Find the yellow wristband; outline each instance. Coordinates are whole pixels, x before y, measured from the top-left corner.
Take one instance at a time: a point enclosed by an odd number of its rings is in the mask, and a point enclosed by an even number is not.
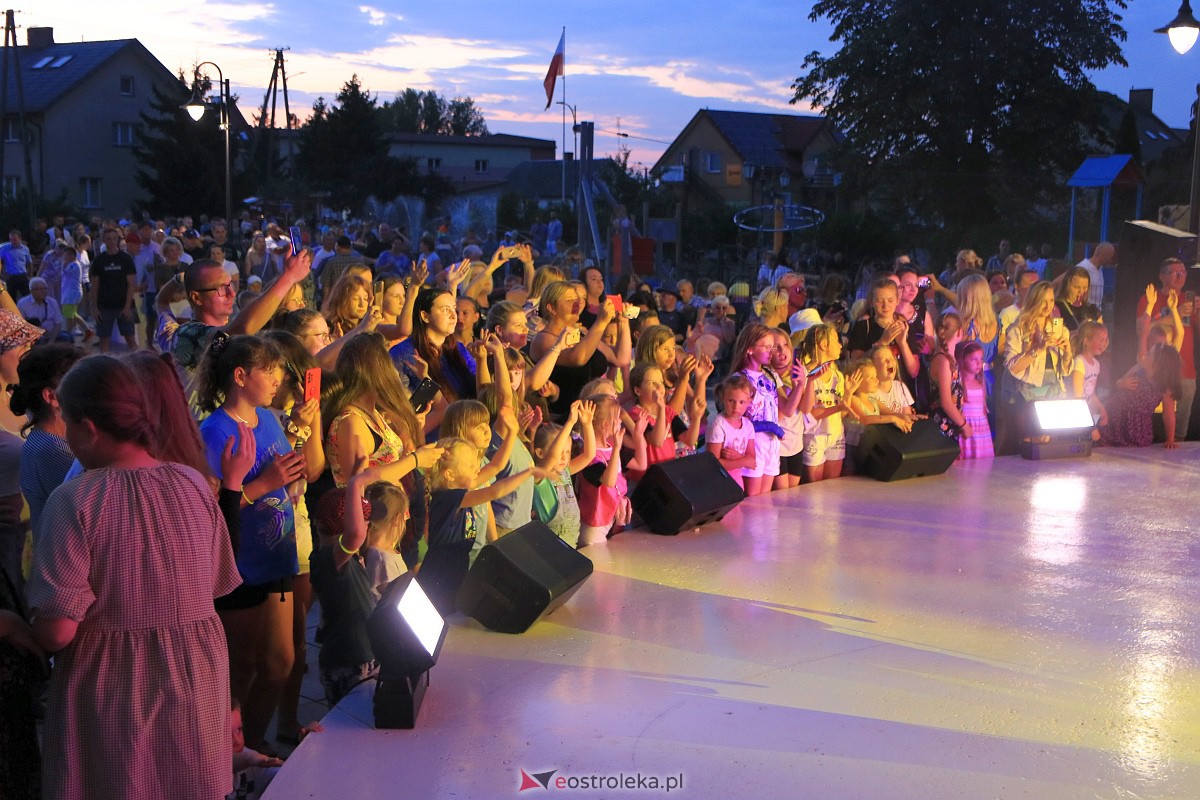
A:
[[[345,553],[349,555],[353,555],[357,554],[358,550],[353,550],[347,549],[344,545],[343,540],[343,536],[339,534],[337,542],[340,549]]]
[[[253,505],[254,501],[249,498],[245,491],[245,487],[242,488],[241,494],[242,498],[246,501],[248,505]]]

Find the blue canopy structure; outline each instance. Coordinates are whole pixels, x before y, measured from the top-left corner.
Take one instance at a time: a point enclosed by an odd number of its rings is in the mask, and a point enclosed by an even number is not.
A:
[[[1134,188],[1137,192],[1135,218],[1140,219],[1142,211],[1143,189],[1145,178],[1133,156],[1129,155],[1088,156],[1067,182],[1068,186],[1072,187],[1069,239],[1067,252],[1072,254],[1074,243],[1077,190],[1081,188],[1102,188],[1102,211],[1100,241],[1108,241],[1111,191],[1114,187],[1124,189]]]

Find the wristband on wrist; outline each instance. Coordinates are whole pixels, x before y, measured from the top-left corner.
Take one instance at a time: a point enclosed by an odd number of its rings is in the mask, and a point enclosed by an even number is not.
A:
[[[339,534],[337,542],[340,549],[345,553],[349,555],[354,555],[359,551],[346,548],[343,542],[343,536]]]

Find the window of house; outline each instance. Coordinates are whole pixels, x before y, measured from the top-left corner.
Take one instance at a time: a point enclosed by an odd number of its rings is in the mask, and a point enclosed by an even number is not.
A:
[[[73,55],[66,55],[60,57],[50,64],[50,69],[56,69],[60,68],[70,61],[73,57]]]
[[[84,208],[99,208],[101,205],[101,178],[81,178],[81,189],[82,199],[81,203]]]
[[[427,171],[431,173],[439,171],[441,167],[442,160],[439,158],[427,158]]]
[[[8,142],[19,142],[20,138],[19,133],[20,129],[19,120],[15,119],[5,119],[3,129],[3,141]]]
[[[16,200],[19,184],[19,178],[14,175],[5,175],[3,179],[2,187],[0,187],[0,191],[6,200]]]
[[[113,145],[120,147],[131,147],[135,142],[135,137],[140,126],[134,123],[122,122],[113,122]]]
[[[54,60],[54,56],[45,56],[37,61],[32,65],[32,69],[36,70],[45,68],[50,62]]]
[[[489,163],[488,159],[475,159],[475,173],[487,173],[488,171]]]
[[[120,93],[124,96],[132,96],[135,94],[134,87],[134,77],[132,76],[124,75],[120,77]]]
[[[714,152],[705,152],[706,170],[709,173],[722,173],[722,165],[721,154]]]

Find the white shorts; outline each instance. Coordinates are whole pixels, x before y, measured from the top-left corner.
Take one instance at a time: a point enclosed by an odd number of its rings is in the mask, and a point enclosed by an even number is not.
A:
[[[758,432],[755,437],[756,462],[753,468],[743,468],[743,478],[773,477],[779,475],[780,463],[780,439],[768,433]]]
[[[839,461],[844,460],[846,452],[846,443],[844,433],[834,435],[828,434],[816,434],[806,437],[802,458],[802,463],[806,466],[821,466],[827,461]]]

